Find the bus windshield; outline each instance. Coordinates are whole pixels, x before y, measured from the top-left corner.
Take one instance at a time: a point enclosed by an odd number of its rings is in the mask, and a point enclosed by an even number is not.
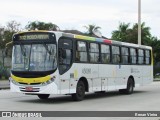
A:
[[[54,44],[28,44],[26,45],[21,44],[15,45],[14,44],[13,51],[12,69],[12,71],[46,71],[55,70],[57,68],[56,49],[56,45]]]

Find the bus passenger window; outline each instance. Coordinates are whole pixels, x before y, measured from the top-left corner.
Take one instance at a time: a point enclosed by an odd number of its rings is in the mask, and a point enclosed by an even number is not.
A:
[[[144,64],[144,50],[140,49],[138,51],[138,64]]]
[[[95,43],[90,43],[90,49],[89,53],[90,57],[90,62],[99,62],[99,45]]]
[[[129,62],[129,49],[127,47],[123,47],[121,48],[122,60],[123,65],[124,64],[128,64]]]
[[[145,50],[145,64],[149,65],[151,62],[151,58],[150,51],[149,50]]]
[[[102,63],[110,63],[110,47],[111,46],[102,44],[101,47],[101,55]]]
[[[77,44],[76,59],[76,61],[87,62],[87,48],[86,44],[87,46],[86,42],[78,41]]]
[[[112,46],[112,62],[115,63],[120,63],[120,48],[117,46]]]
[[[137,62],[137,53],[135,48],[130,48],[130,60],[131,64],[136,64]]]

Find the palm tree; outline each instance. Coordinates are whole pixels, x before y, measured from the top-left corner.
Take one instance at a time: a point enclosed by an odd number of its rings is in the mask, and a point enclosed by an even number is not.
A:
[[[102,28],[93,24],[88,24],[90,25],[84,26],[87,30],[87,33],[86,31],[87,35],[94,36],[93,30],[97,30]]]
[[[129,23],[125,24],[126,23],[120,23],[118,29],[119,30],[114,30],[112,33],[112,39],[115,39],[121,41],[126,41],[127,40],[127,36],[129,29],[130,24]]]
[[[145,23],[144,21],[141,25],[141,36],[142,44],[147,45],[148,45],[149,41],[150,43],[151,38],[150,27],[146,27],[145,24]],[[138,35],[138,25],[139,24],[135,23],[132,28],[132,30],[130,34],[129,39],[133,42],[131,43],[136,43],[137,45]]]

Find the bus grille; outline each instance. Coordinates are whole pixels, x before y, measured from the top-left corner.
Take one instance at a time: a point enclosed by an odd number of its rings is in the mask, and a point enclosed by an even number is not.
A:
[[[40,85],[42,83],[31,83],[28,85]],[[17,82],[20,84],[27,85],[29,84],[25,83]]]
[[[19,87],[20,89],[20,91],[25,92],[39,92],[40,90],[40,88],[32,87],[32,90],[27,90],[26,87]]]

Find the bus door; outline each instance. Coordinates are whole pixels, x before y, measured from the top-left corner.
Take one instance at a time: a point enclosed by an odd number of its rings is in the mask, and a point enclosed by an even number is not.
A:
[[[69,85],[70,77],[70,73],[68,73],[69,70],[71,66],[72,62],[72,55],[73,57],[72,48],[72,40],[68,39],[64,38],[66,39],[61,39],[60,38],[59,43],[58,47],[59,46],[58,50],[59,56],[58,54],[59,65],[60,81],[60,86],[61,94],[69,93]]]

